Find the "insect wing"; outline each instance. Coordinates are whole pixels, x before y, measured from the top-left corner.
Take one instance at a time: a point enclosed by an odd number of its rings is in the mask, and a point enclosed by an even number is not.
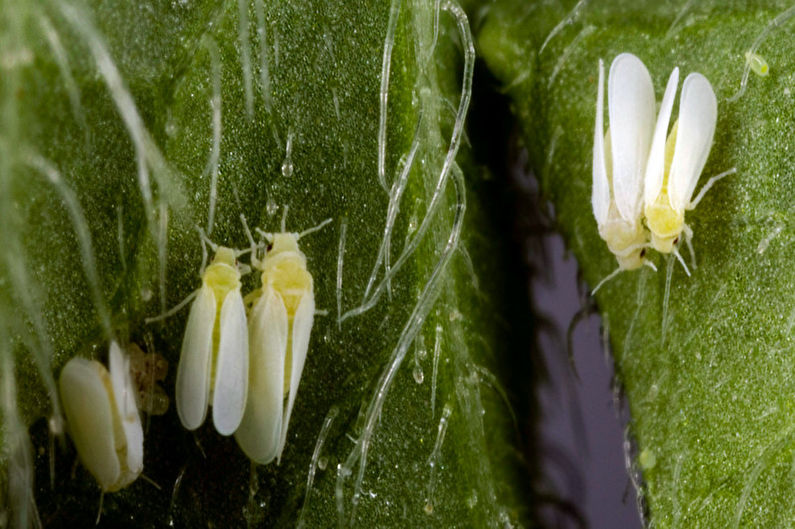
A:
[[[712,143],[717,119],[717,101],[710,83],[701,73],[690,73],[683,84],[680,106],[678,131],[670,173],[668,189],[672,207],[676,210],[682,211],[688,206],[700,175],[707,160]]]
[[[206,416],[210,386],[213,330],[216,313],[216,300],[211,288],[203,284],[192,305],[186,326],[176,378],[176,402],[178,414],[184,427],[190,430],[198,428],[203,422]]]
[[[121,469],[115,446],[112,404],[103,378],[109,377],[104,367],[97,362],[79,358],[73,358],[64,366],[59,379],[59,387],[61,399],[68,423],[69,432],[83,464],[97,480],[103,490],[107,490],[119,480]]]
[[[272,288],[266,287],[261,298],[254,306],[249,321],[250,368],[249,373],[249,393],[242,422],[235,434],[235,438],[246,455],[254,461],[261,464],[269,463],[276,457],[281,437],[283,411],[285,359],[288,340],[288,317],[284,303],[280,295]]]
[[[292,333],[292,355],[290,388],[281,431],[281,437],[277,457],[281,458],[282,453],[286,440],[289,423],[304,365],[307,354],[315,309],[314,296],[311,288],[305,292],[300,301],[293,320]]]
[[[599,79],[595,122],[593,156],[593,173],[592,204],[594,216],[598,225],[602,225],[607,221],[610,199],[610,190],[606,167],[603,117],[604,111],[604,65],[600,59],[599,64]]]
[[[614,59],[610,69],[608,81],[608,108],[610,123],[611,146],[613,166],[612,177],[615,203],[621,217],[634,225],[639,220],[643,181],[654,127],[655,97],[651,78],[647,69],[640,59],[630,53],[622,53]]]
[[[249,348],[245,309],[240,289],[234,289],[227,294],[222,305],[219,325],[220,335],[215,374],[215,384],[213,394],[213,420],[216,430],[223,435],[231,435],[239,426],[245,409],[249,378]]]
[[[648,163],[646,167],[644,186],[644,202],[649,205],[656,200],[662,188],[664,176],[666,143],[671,114],[678,85],[679,71],[677,66],[670,75],[663,98],[659,112],[649,154]]]
[[[109,360],[110,374],[115,402],[125,438],[126,448],[126,465],[130,475],[127,476],[128,482],[135,478],[141,471],[143,467],[143,431],[129,369],[129,358],[123,353],[116,342],[112,340],[109,350]]]

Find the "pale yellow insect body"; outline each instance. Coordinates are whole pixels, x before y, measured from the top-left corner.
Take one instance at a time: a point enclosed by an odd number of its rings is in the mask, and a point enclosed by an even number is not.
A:
[[[653,85],[647,69],[640,59],[629,53],[622,53],[615,58],[611,65],[608,80],[608,113],[610,121],[608,132],[604,133],[604,64],[599,60],[599,79],[594,134],[592,177],[592,206],[599,233],[618,262],[618,268],[601,281],[594,289],[594,293],[606,282],[622,271],[637,269],[644,265],[654,268],[653,264],[645,259],[648,242],[648,234],[642,222],[643,179],[654,129],[655,102]]]
[[[297,234],[283,232],[269,235],[271,245],[261,262],[252,256],[252,266],[261,272],[261,287],[247,296],[246,301],[250,305],[248,322],[250,354],[249,395],[241,424],[234,435],[245,455],[261,465],[280,458],[285,445],[288,427],[308,349],[315,308],[313,279],[306,267],[306,256],[299,250]]]
[[[746,51],[745,56],[746,61],[750,68],[753,72],[761,77],[766,77],[769,73],[769,67],[765,59],[760,55],[749,50],[750,51]]]
[[[71,359],[64,367],[59,378],[59,391],[67,421],[68,431],[75,445],[81,462],[97,480],[103,492],[114,492],[132,483],[141,473],[143,466],[143,432],[135,397],[135,390],[129,373],[129,361],[116,342],[111,342],[109,350],[109,371],[100,362],[77,357]]]
[[[241,292],[241,274],[236,261],[236,252],[230,248],[218,247],[212,263],[204,270],[201,286],[193,302],[186,326],[176,378],[176,402],[178,414],[183,425],[191,431],[197,428],[205,421],[208,405],[212,404],[214,426],[221,435],[231,435],[238,427],[242,418],[248,391],[249,346],[245,310]]]
[[[668,127],[678,83],[678,69],[674,69],[669,79],[659,113],[648,161],[644,185],[644,213],[651,236],[651,245],[660,253],[673,253],[685,266],[676,247],[682,238],[689,244],[693,234],[685,222],[685,211],[694,209],[709,188],[719,179],[733,172],[732,170],[712,178],[705,184],[697,197],[692,199],[694,191],[711,149],[717,120],[717,101],[711,84],[701,73],[692,73],[687,76],[682,86],[678,118],[668,134]]]

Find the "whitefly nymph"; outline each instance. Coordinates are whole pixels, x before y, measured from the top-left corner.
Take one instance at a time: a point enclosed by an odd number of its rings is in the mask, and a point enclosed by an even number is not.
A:
[[[300,234],[285,232],[283,224],[281,233],[261,233],[269,242],[265,256],[260,261],[253,250],[251,262],[253,267],[261,273],[261,286],[245,298],[249,307],[248,324],[250,355],[249,392],[242,421],[234,436],[245,454],[256,463],[265,464],[281,457],[287,437],[289,423],[307,355],[315,310],[313,279],[307,268],[306,257],[297,245],[301,237],[318,229],[330,220]]]
[[[711,149],[717,118],[717,101],[710,82],[700,73],[690,73],[684,81],[679,105],[679,114],[669,133],[668,128],[677,89],[679,73],[675,67],[668,81],[659,113],[647,165],[644,186],[644,212],[648,228],[651,234],[651,245],[660,253],[673,253],[684,264],[678,251],[678,244],[682,238],[689,244],[693,233],[684,221],[685,211],[694,209],[709,188],[719,179],[734,172],[733,169],[710,179],[694,200],[692,196]]]
[[[109,372],[101,362],[77,357],[73,358],[64,366],[59,379],[59,391],[67,421],[67,430],[74,443],[80,460],[98,482],[103,492],[114,492],[132,483],[141,473],[143,466],[143,432],[139,413],[135,399],[135,390],[130,375],[128,358],[114,340],[109,347]]]
[[[594,136],[592,205],[600,236],[617,259],[618,268],[596,286],[594,292],[606,281],[621,271],[636,269],[646,264],[654,269],[654,265],[645,259],[648,242],[648,234],[642,222],[642,204],[644,177],[654,129],[655,99],[653,85],[648,71],[640,59],[629,53],[622,53],[615,58],[611,65],[608,80],[608,96],[609,130],[605,133],[603,124],[604,104],[604,67],[601,59],[599,63],[599,77]]]

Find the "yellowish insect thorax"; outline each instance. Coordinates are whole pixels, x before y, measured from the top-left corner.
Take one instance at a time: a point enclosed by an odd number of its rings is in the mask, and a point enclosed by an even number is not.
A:
[[[615,255],[620,267],[625,270],[637,269],[643,265],[643,257],[646,241],[646,237],[642,226],[640,222],[633,225],[618,217],[617,212],[615,216],[611,215],[611,220],[599,227],[599,234],[607,244],[611,252]],[[615,206],[611,204],[611,213]]]
[[[215,384],[215,371],[216,359],[220,338],[220,315],[224,300],[229,292],[241,287],[240,273],[236,265],[236,258],[234,250],[223,247],[219,247],[212,262],[205,270],[203,277],[203,283],[212,289],[216,302],[216,312],[213,333],[213,359],[211,363],[211,389]]]
[[[312,292],[313,286],[312,276],[306,269],[306,259],[304,255],[298,248],[295,236],[289,233],[275,234],[273,245],[263,261],[262,268],[262,281],[263,287],[268,285],[281,295],[286,308],[289,322],[291,323],[302,297],[308,292]]]
[[[682,232],[684,225],[684,211],[680,211],[674,210],[671,206],[667,193],[663,192],[658,197],[656,201],[645,208],[646,221],[651,233],[651,242],[653,247],[658,251],[662,253],[671,253],[674,244]]]
[[[286,349],[284,385],[283,391],[285,398],[290,391],[292,358],[292,326],[295,315],[302,298],[313,293],[313,280],[311,275],[306,269],[306,256],[299,250],[296,235],[289,233],[279,233],[274,235],[272,246],[263,260],[261,268],[262,274],[261,279],[263,288],[270,287],[280,295],[285,306],[288,319],[288,341]]]
[[[672,207],[668,193],[668,183],[671,164],[673,157],[678,128],[678,120],[674,124],[666,142],[665,155],[665,162],[663,182],[660,192],[654,202],[645,206],[644,212],[646,219],[646,223],[651,233],[651,244],[658,252],[665,253],[671,252],[684,227],[684,210],[677,210]]]
[[[240,279],[240,273],[236,265],[236,259],[234,251],[228,248],[222,247],[218,249],[212,262],[205,270],[203,277],[203,282],[212,289],[215,297],[219,313],[224,299],[227,293],[241,286]]]

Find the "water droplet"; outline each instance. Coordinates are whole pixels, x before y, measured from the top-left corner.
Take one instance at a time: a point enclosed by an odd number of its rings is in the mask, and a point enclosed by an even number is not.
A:
[[[292,151],[293,133],[289,132],[286,144],[285,155],[284,161],[281,166],[281,172],[284,177],[288,178],[292,175],[294,171],[294,167],[293,162],[291,157]]]
[[[294,166],[292,161],[290,158],[286,158],[282,164],[281,169],[282,175],[287,178],[291,177],[294,171]]]
[[[277,212],[278,208],[278,204],[270,197],[269,196],[266,202],[266,212],[268,216],[272,216]]]
[[[64,430],[63,418],[58,415],[52,415],[48,421],[50,432],[54,435],[61,435]],[[4,527],[1,524],[0,527]]]
[[[413,371],[413,375],[414,379],[417,384],[422,384],[424,380],[424,374],[422,369],[420,365],[416,364],[415,365]]]
[[[471,509],[475,507],[477,505],[478,501],[478,497],[477,492],[473,490],[471,495],[470,496],[467,500],[467,506]]]
[[[151,289],[145,288],[143,289],[142,289],[140,294],[141,298],[144,302],[147,302],[151,300],[153,296],[153,293]]]
[[[318,460],[317,464],[317,468],[321,470],[325,470],[327,468],[328,462],[328,458],[324,456],[321,456]]]
[[[429,499],[425,504],[424,509],[425,514],[430,515],[432,514],[434,509],[433,505]]]

